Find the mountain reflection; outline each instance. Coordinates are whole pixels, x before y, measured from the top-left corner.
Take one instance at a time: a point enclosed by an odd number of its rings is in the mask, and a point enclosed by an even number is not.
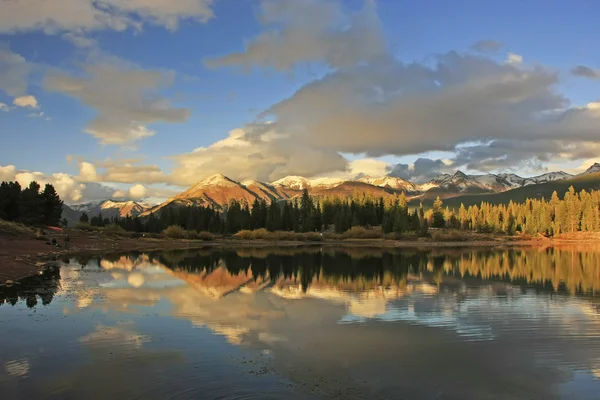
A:
[[[398,298],[408,290],[414,290],[418,282],[420,292],[436,293],[441,289],[459,293],[467,281],[471,286],[488,282],[501,282],[542,291],[592,296],[600,292],[600,250],[583,250],[553,248],[537,249],[481,250],[449,249],[427,250],[406,249],[398,250],[360,248],[350,249],[323,249],[319,248],[293,249],[248,248],[236,250],[201,250],[173,251],[104,256],[100,259],[89,256],[80,257],[72,262],[88,270],[93,267],[105,271],[113,271],[113,277],[121,277],[121,271],[133,272],[150,268],[165,268],[174,279],[184,281],[196,290],[216,299],[236,291],[248,293],[267,290],[285,298],[292,298],[332,296],[332,292],[360,292],[364,296]],[[22,300],[30,309],[39,304],[48,305],[57,293],[69,288],[62,287],[59,268],[51,268],[38,275],[23,280],[17,285],[0,287],[0,304],[16,304]],[[128,274],[128,285],[135,287],[143,285],[144,275]]]
[[[442,250],[434,251],[416,250],[386,251],[367,249],[344,250],[272,251],[267,249],[213,252],[208,251],[164,252],[149,255],[150,262],[157,262],[169,268],[180,278],[193,279],[203,287],[222,286],[221,296],[238,289],[253,290],[276,286],[282,282],[298,284],[304,294],[312,287],[332,287],[346,291],[382,290],[405,287],[408,281],[417,279],[452,288],[459,280],[511,282],[516,285],[543,290],[575,294],[595,295],[600,289],[600,251],[582,251],[548,248],[542,249],[481,250]],[[133,257],[129,262],[140,262]]]

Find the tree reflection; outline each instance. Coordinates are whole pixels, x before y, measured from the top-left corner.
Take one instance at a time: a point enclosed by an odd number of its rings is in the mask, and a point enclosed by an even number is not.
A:
[[[0,287],[0,306],[6,303],[14,306],[20,301],[25,302],[28,308],[33,308],[40,303],[45,306],[51,303],[60,285],[60,269],[57,267],[52,267],[43,271],[41,274],[24,279],[13,285]]]
[[[544,249],[521,249],[499,250],[486,249],[466,250],[396,250],[359,253],[343,250],[304,249],[295,252],[280,252],[276,251],[253,254],[247,251],[183,251],[151,254],[151,258],[172,269],[193,273],[209,274],[217,268],[224,267],[233,277],[242,274],[252,276],[254,280],[268,280],[274,282],[282,278],[300,283],[303,291],[307,290],[313,281],[351,290],[361,290],[378,286],[383,288],[405,284],[409,277],[423,277],[441,287],[450,277],[480,281],[502,281],[542,290],[580,294],[596,294],[600,289],[600,252],[548,248]]]

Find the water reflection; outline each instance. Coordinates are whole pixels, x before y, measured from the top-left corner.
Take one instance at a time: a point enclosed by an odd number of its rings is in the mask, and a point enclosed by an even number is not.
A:
[[[0,306],[5,304],[14,306],[18,301],[24,301],[28,308],[33,308],[40,303],[45,306],[51,303],[59,287],[60,273],[58,267],[52,267],[43,271],[38,275],[27,278],[13,285],[0,287]]]
[[[18,305],[48,312],[49,321],[37,328],[57,328],[60,338],[41,336],[24,328],[26,320],[16,320],[15,329],[26,332],[31,341],[42,344],[52,338],[52,347],[65,353],[70,368],[43,384],[44,390],[57,396],[162,398],[210,393],[206,398],[241,397],[306,398],[307,394],[327,398],[593,398],[600,389],[600,309],[596,296],[600,287],[600,252],[558,249],[496,250],[421,250],[313,249],[247,249],[220,251],[203,250],[130,254],[71,260],[58,270],[10,288],[0,288],[0,298],[16,306],[16,313],[0,314],[2,324],[18,314]],[[0,346],[6,379],[0,375],[0,387],[11,384],[18,395],[39,393],[32,389],[19,389],[16,381],[36,378],[36,371],[50,360],[31,353],[26,345],[13,349]],[[117,389],[110,381],[119,382],[123,375],[152,384]],[[243,371],[248,361],[238,357],[263,360]],[[88,354],[84,363],[76,353],[82,348]],[[97,374],[105,378],[90,383]]]

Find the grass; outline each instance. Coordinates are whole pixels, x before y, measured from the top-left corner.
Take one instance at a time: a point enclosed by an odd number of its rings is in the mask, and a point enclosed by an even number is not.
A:
[[[5,234],[34,234],[34,229],[20,223],[8,221],[0,219],[0,233]]]
[[[78,229],[89,232],[96,232],[101,230],[101,228],[96,226],[92,226],[91,224],[84,222],[80,222],[75,225],[75,229]]]
[[[314,232],[301,233],[280,231],[271,232],[263,228],[255,230],[243,230],[235,234],[234,237],[241,240],[259,240],[282,241],[322,241],[323,237],[320,233]]]

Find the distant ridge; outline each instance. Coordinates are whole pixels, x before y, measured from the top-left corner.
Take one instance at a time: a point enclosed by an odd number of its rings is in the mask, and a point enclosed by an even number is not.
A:
[[[419,184],[401,178],[389,176],[377,177],[364,176],[355,180],[328,177],[310,178],[299,176],[288,176],[272,182],[265,182],[250,180],[239,182],[221,174],[216,174],[203,179],[188,189],[151,208],[134,202],[117,202],[109,201],[90,203],[71,207],[76,212],[81,212],[85,209],[106,209],[107,215],[136,215],[145,216],[168,207],[195,206],[201,205],[222,209],[233,199],[251,205],[255,200],[273,201],[284,201],[300,196],[305,189],[314,197],[348,197],[358,193],[364,193],[374,197],[394,196],[404,193],[412,204],[427,203],[438,197],[444,198],[449,205],[461,200],[466,202],[499,201],[510,199],[521,201],[526,197],[537,197],[539,192],[547,196],[548,191],[552,192],[556,187],[559,192],[565,192],[571,184],[582,188],[595,187],[594,175],[600,172],[600,163],[596,163],[581,174],[574,176],[562,171],[546,173],[539,176],[524,178],[514,174],[498,174],[468,175],[461,171],[450,174],[440,174],[428,182]],[[591,181],[584,179],[589,176],[593,177]]]
[[[587,190],[600,190],[600,171],[580,174],[574,177],[532,185],[525,186],[504,192],[473,195],[467,195],[454,197],[444,200],[444,204],[450,207],[459,207],[461,203],[466,206],[478,204],[482,202],[487,202],[493,204],[506,204],[512,200],[514,202],[523,202],[527,199],[540,199],[542,198],[549,199],[555,190],[561,199],[572,185],[576,191]],[[413,200],[413,206],[419,202]],[[428,205],[432,201],[428,201],[423,203]]]

